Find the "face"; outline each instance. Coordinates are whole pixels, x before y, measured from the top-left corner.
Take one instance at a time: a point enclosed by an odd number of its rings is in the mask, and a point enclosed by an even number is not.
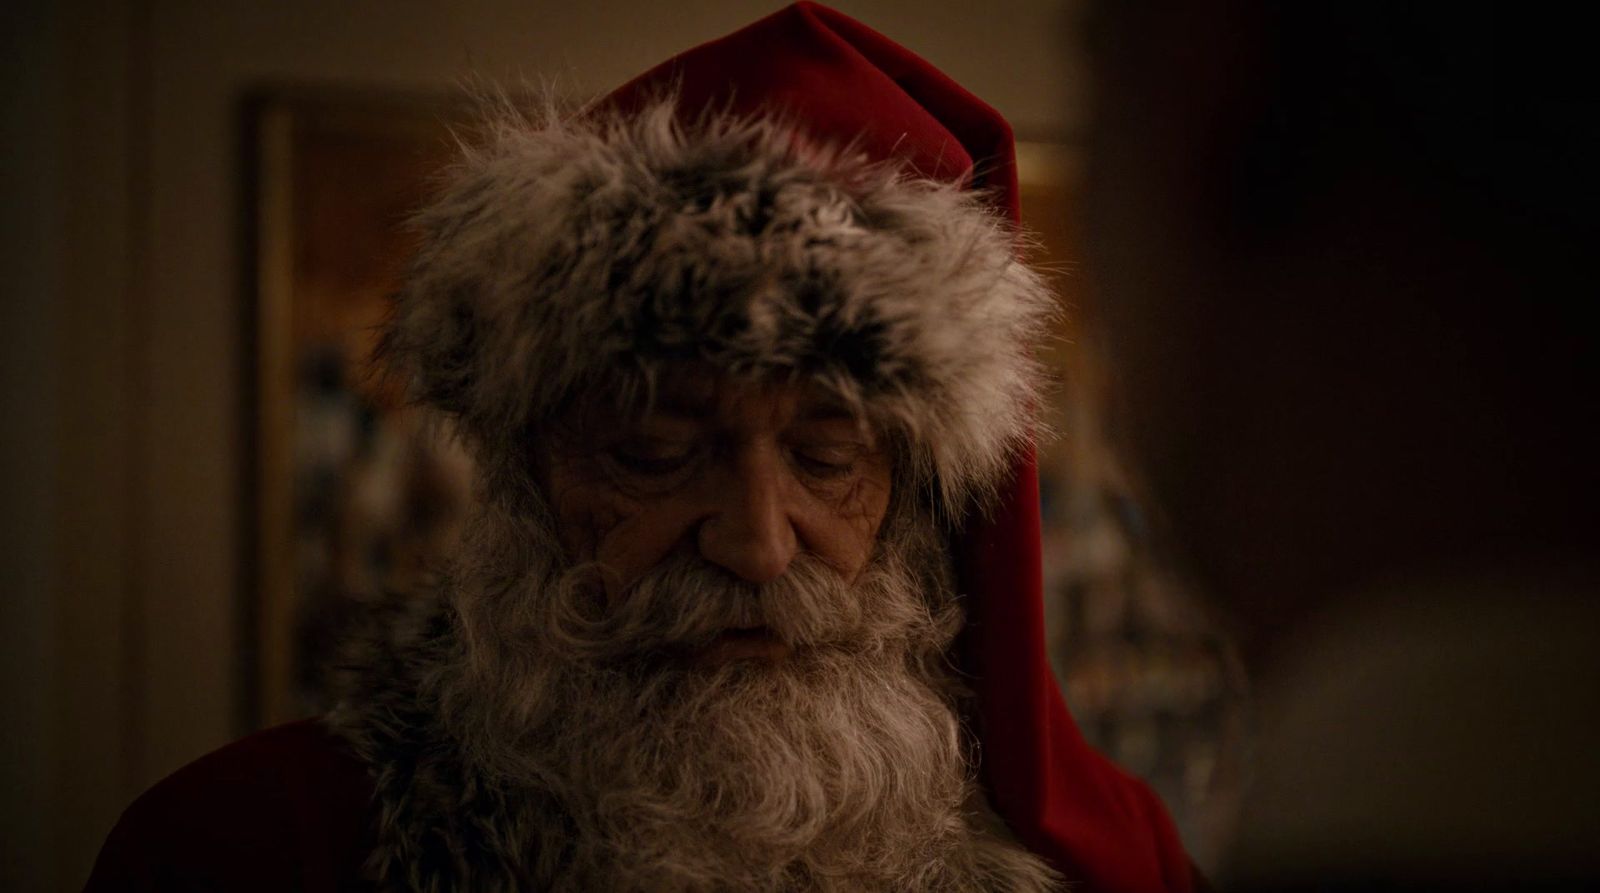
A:
[[[871,557],[890,500],[892,464],[881,437],[818,390],[800,385],[742,383],[713,374],[684,374],[665,383],[652,409],[635,422],[622,424],[576,421],[548,440],[543,470],[560,537],[569,561],[597,566],[608,600],[622,599],[630,585],[671,557],[695,556],[750,584],[761,585],[780,579],[797,556],[808,553],[847,583],[853,583]],[[707,658],[782,656],[782,647],[759,629],[721,639]]]
[[[906,505],[886,519],[890,466],[877,442],[803,389],[743,389],[715,383],[659,403],[660,411],[625,427],[577,426],[593,434],[560,439],[541,467],[556,516],[494,499],[478,504],[450,589],[469,649],[451,653],[440,696],[469,752],[498,778],[542,792],[529,800],[534,852],[564,854],[542,863],[533,886],[593,889],[976,889],[995,877],[929,883],[930,864],[958,870],[968,862],[936,856],[967,844],[962,806],[974,795],[945,660],[962,618],[944,570],[949,552],[933,516]],[[601,586],[600,561],[628,569]],[[778,647],[729,633],[762,630]]]

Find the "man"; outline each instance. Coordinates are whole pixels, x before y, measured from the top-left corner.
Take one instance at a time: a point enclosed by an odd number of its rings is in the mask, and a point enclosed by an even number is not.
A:
[[[386,337],[385,357],[417,399],[451,416],[477,460],[480,500],[465,543],[441,589],[401,601],[350,649],[339,706],[325,722],[268,730],[179,772],[132,807],[102,854],[96,884],[414,889],[905,890],[1189,890],[1189,866],[1157,800],[1082,744],[1051,680],[1040,633],[1038,508],[1029,437],[1039,373],[1029,353],[1054,304],[1042,281],[1016,258],[1016,180],[1010,131],[998,115],[902,48],[834,11],[805,2],[663,64],[577,116],[509,117],[464,158],[437,201],[419,217],[425,240]]]

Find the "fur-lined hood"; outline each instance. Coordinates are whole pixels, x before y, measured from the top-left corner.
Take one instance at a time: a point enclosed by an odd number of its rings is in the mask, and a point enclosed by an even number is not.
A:
[[[417,217],[424,242],[386,333],[384,353],[415,399],[446,411],[481,449],[521,436],[579,395],[647,393],[657,368],[672,360],[699,360],[736,375],[803,379],[818,382],[903,442],[909,460],[905,478],[953,519],[1002,480],[1028,436],[1040,374],[1028,347],[1044,334],[1055,303],[1043,280],[1018,259],[1018,235],[976,192],[909,176],[839,146],[818,145],[781,121],[706,114],[686,124],[670,99],[631,114],[504,116],[450,174],[437,200]]]

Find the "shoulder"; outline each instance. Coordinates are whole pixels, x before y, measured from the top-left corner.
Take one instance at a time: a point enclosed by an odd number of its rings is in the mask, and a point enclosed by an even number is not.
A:
[[[357,878],[365,849],[365,826],[373,786],[364,765],[318,720],[304,720],[255,733],[196,760],[163,779],[129,806],[108,838],[97,862],[87,890],[342,889]]]

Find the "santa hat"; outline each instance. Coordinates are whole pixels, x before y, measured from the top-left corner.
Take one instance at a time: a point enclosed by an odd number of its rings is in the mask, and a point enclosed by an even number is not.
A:
[[[904,478],[953,528],[958,581],[970,613],[959,662],[976,694],[980,773],[993,806],[1021,842],[1087,891],[1190,890],[1189,864],[1156,796],[1087,746],[1063,704],[1044,649],[1038,492],[1030,428],[1040,374],[1028,347],[1043,334],[1054,305],[1047,287],[1018,257],[1016,169],[1011,129],[999,114],[909,51],[832,9],[802,1],[733,34],[685,52],[623,86],[580,115],[509,123],[466,157],[439,201],[420,218],[426,237],[385,344],[416,396],[454,416],[465,435],[489,446],[554,413],[575,394],[648,382],[658,364],[696,359],[735,373],[819,381],[904,442]]]

